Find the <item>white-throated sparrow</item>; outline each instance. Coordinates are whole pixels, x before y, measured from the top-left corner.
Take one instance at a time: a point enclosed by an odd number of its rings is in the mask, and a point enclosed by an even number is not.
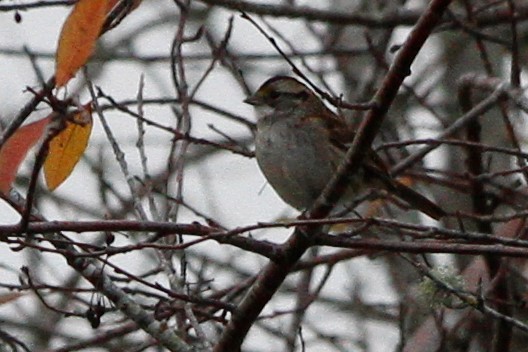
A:
[[[258,119],[255,143],[256,147],[256,158],[259,166],[268,181],[282,199],[287,203],[300,210],[310,207],[317,198],[336,171],[346,152],[346,144],[353,140],[354,133],[341,117],[331,112],[317,96],[306,86],[293,78],[285,76],[277,76],[268,80],[251,96],[244,101],[254,106],[266,108],[270,111]],[[383,188],[396,195],[417,209],[438,220],[447,214],[435,204],[420,194],[390,177],[383,162],[372,150],[364,160],[361,170],[357,174],[350,177],[349,186],[340,201],[352,198],[368,188]]]

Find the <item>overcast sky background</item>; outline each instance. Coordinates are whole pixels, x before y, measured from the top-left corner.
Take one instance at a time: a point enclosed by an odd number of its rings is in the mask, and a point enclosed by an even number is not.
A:
[[[227,151],[218,153],[185,172],[185,197],[189,203],[230,227],[252,224],[259,221],[272,221],[282,217],[290,217],[298,214],[282,202],[265,182],[254,160],[231,154]],[[22,23],[16,23],[11,12],[0,12],[0,119],[8,122],[31,97],[25,90],[27,86],[36,87],[36,76],[27,57],[2,53],[4,49],[20,49],[24,47],[35,53],[54,53],[60,28],[70,9],[61,7],[21,12]],[[146,66],[134,63],[106,63],[94,83],[116,99],[135,99],[141,74],[145,75],[145,98],[175,96],[169,74],[169,61]],[[350,295],[356,282],[361,284],[362,296],[377,302],[395,302],[378,262],[362,258],[353,260],[355,270],[348,272],[346,263],[338,268],[349,280],[326,287],[322,294]],[[207,80],[197,97],[225,109],[255,120],[253,108],[241,103],[245,96],[230,76],[218,68]],[[121,24],[102,38],[99,50],[116,45],[127,32],[169,14],[178,15],[171,1],[146,1]],[[67,181],[55,191],[61,196],[93,207],[94,211],[101,210],[95,194],[97,185],[90,177],[89,165],[82,160]],[[123,150],[132,173],[142,174],[135,143],[137,134],[135,121],[121,113],[109,112],[106,116]],[[233,136],[247,135],[247,129],[201,109],[193,108],[192,135],[202,138],[220,138],[208,127],[209,123]],[[273,52],[273,47],[246,21],[235,15],[235,25],[230,46],[244,53]],[[102,147],[105,152],[105,159],[115,183],[125,194],[128,190],[98,119],[94,113],[94,129],[86,154],[87,159],[95,160]],[[140,37],[132,45],[139,55],[168,55],[175,28],[175,20],[171,26],[158,27]],[[147,127],[146,141],[150,168],[154,173],[166,166],[166,156],[170,135]],[[271,75],[289,72],[288,65],[278,60],[272,64],[255,62],[256,68],[246,77],[254,88]],[[274,22],[278,28],[288,28],[288,38],[305,49],[316,48],[315,41],[310,38],[301,23],[282,20]],[[361,327],[374,336],[384,336],[382,340],[372,339],[371,351],[382,351],[387,345],[392,346],[398,339],[397,331],[378,324]],[[0,263],[14,270],[27,263],[27,257],[22,253],[12,251],[3,243],[0,247]],[[39,209],[48,220],[82,220],[75,211],[65,212],[50,206]],[[208,21],[209,28],[215,28],[218,39],[222,37],[230,14],[219,9]],[[169,109],[146,106],[145,111],[148,118],[164,124],[171,124],[172,116]],[[233,254],[233,249],[207,242],[199,247],[205,253],[221,257]],[[282,241],[292,230],[274,229],[251,234],[275,241]],[[15,223],[20,219],[6,204],[0,203],[0,224]],[[190,63],[188,72],[190,84],[195,83],[208,61]],[[54,59],[36,59],[46,79],[54,73]],[[335,314],[335,319],[324,322],[329,331],[353,328],[340,322],[339,316]],[[248,270],[257,270],[267,261],[253,256],[240,258],[247,261]],[[0,268],[0,274],[4,282],[18,279],[18,272]],[[11,309],[31,309],[30,298],[17,302],[15,307],[3,307],[4,315]],[[267,309],[291,308],[292,301],[275,299]],[[207,52],[204,46],[188,45],[187,52]],[[187,222],[197,219],[184,211],[178,221]],[[40,113],[31,116],[31,121],[45,116],[50,112],[44,108]],[[124,260],[127,267],[140,268],[142,263]],[[333,65],[324,58],[311,63],[322,66]],[[32,164],[31,154],[22,169],[29,170]],[[64,268],[63,258],[55,258],[58,268]],[[89,72],[98,68],[96,63],[89,63]],[[81,96],[81,103],[89,99],[85,91]],[[315,317],[328,312],[309,311]],[[68,85],[69,92],[75,90],[75,81]],[[330,81],[339,92],[339,81]],[[79,324],[86,329],[86,322]],[[215,278],[221,283],[222,278]]]

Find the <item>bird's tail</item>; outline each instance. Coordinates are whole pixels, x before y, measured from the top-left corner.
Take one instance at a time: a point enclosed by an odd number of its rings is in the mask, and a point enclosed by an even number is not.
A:
[[[409,187],[400,182],[396,180],[390,180],[392,181],[390,185],[388,185],[393,192],[393,193],[406,202],[414,208],[426,214],[434,219],[438,220],[446,216],[448,214],[436,204],[421,194],[415,191]]]

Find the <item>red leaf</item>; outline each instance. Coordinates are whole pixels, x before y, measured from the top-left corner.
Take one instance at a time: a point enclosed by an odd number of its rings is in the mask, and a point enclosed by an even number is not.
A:
[[[24,159],[29,151],[37,142],[41,137],[44,132],[47,125],[52,118],[49,116],[43,119],[21,127],[9,138],[0,150],[0,192],[7,195],[15,178],[16,174],[21,163]]]

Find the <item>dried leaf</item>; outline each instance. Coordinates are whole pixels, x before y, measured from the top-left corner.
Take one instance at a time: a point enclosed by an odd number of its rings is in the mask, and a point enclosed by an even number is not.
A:
[[[408,187],[411,187],[414,183],[415,185],[415,180],[413,180],[413,178],[409,176],[401,176],[403,177],[398,177],[397,181],[403,184]]]
[[[0,150],[0,191],[4,194],[8,194],[17,172],[20,165],[26,156],[28,152],[37,142],[41,137],[44,132],[46,127],[51,119],[51,115],[43,119],[21,127],[7,140]]]
[[[86,62],[94,50],[96,41],[100,34],[108,9],[108,4],[109,0],[79,0],[66,20],[64,24],[60,36],[56,56],[56,68],[55,79],[57,87],[65,85]]]
[[[73,121],[67,121],[64,129],[60,132],[50,141],[48,155],[44,163],[44,174],[48,188],[52,191],[60,185],[71,173],[86,149],[92,128],[92,122],[91,111],[89,109],[76,113],[73,117]]]

